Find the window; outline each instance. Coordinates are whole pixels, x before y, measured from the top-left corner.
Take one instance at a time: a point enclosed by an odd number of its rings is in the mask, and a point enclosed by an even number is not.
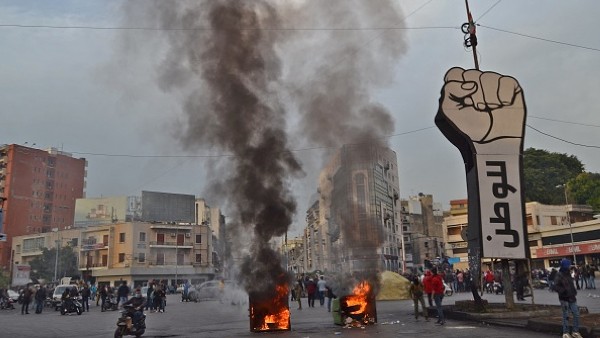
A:
[[[118,256],[118,261],[119,263],[123,263],[125,260],[125,254],[123,253],[119,253]]]
[[[119,233],[119,241],[120,243],[124,243],[125,241],[125,233]]]
[[[155,264],[160,265],[164,265],[164,257],[165,259],[164,253],[160,252],[158,252],[157,255],[157,260],[156,258],[157,263]]]
[[[140,232],[139,235],[139,241],[141,242],[145,242],[146,240],[146,233],[144,232]]]
[[[184,253],[180,252],[178,252],[177,257],[177,265],[184,265]]]
[[[141,252],[139,253],[138,254],[138,262],[143,263],[145,262],[145,253]]]
[[[108,246],[108,241],[109,235],[103,235],[103,242],[104,246]]]
[[[200,234],[196,234],[195,239],[195,243],[197,244],[201,244],[202,242],[202,235]]]
[[[108,263],[108,255],[102,255],[102,266],[107,267]]]
[[[196,254],[195,257],[195,262],[198,263],[202,263],[202,255],[200,254]]]

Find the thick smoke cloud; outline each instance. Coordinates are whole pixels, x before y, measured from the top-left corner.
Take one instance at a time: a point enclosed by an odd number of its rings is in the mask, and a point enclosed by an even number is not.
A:
[[[207,193],[228,198],[228,222],[253,229],[255,238],[241,270],[247,290],[252,286],[269,285],[283,273],[278,257],[269,247],[269,240],[288,231],[296,210],[296,202],[290,190],[290,180],[303,174],[300,163],[290,150],[289,140],[290,130],[313,145],[332,146],[357,142],[380,142],[380,137],[393,131],[393,120],[389,112],[373,98],[375,90],[392,82],[393,66],[405,49],[400,30],[372,30],[381,27],[398,27],[402,25],[402,16],[391,0],[352,0],[304,1],[298,0],[248,1],[226,0],[182,1],[127,1],[124,7],[127,23],[143,21],[145,25],[168,29],[163,31],[168,47],[160,64],[157,70],[157,83],[160,88],[182,98],[183,118],[178,138],[182,147],[188,150],[208,149],[231,154],[225,171],[216,172],[215,167],[207,167],[216,174]],[[294,121],[295,129],[286,125],[286,120]],[[281,97],[289,98],[283,103]]]

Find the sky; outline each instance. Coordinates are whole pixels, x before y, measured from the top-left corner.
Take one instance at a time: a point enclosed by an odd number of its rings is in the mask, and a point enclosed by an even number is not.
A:
[[[157,27],[155,22],[124,20],[124,0],[56,1],[0,0],[0,143],[28,145],[43,149],[54,147],[88,160],[86,197],[140,195],[142,190],[190,194],[205,198],[210,205],[223,203],[203,194],[214,172],[207,170],[207,162],[225,154],[219,148],[189,149],[181,145],[178,126],[185,122],[181,114],[182,95],[165,91],[157,83],[157,68],[165,57],[166,42],[160,38],[162,31],[82,28]],[[523,87],[528,113],[525,146],[578,156],[589,172],[600,172],[598,94],[600,90],[600,42],[598,38],[600,1],[477,0],[470,3],[477,30],[480,68],[515,77]],[[421,193],[430,194],[448,210],[450,200],[467,198],[463,164],[458,150],[448,142],[434,124],[444,74],[451,67],[473,68],[473,53],[463,47],[463,36],[460,27],[466,20],[464,0],[413,0],[395,2],[406,19],[388,31],[402,30],[406,50],[389,65],[389,79],[370,89],[371,100],[384,106],[392,115],[395,131],[385,136],[398,157],[401,199]],[[318,172],[324,156],[324,149],[313,149],[309,141],[297,141],[302,132],[291,113],[288,120],[293,152],[303,164],[304,176],[291,178],[289,183],[298,203],[298,213],[291,231],[299,234],[310,197],[316,192]],[[374,27],[361,31],[361,48],[377,54],[381,44],[376,43],[388,27]],[[336,22],[323,22],[302,34],[328,44],[338,43],[327,27],[335,27]],[[288,52],[281,51],[284,66],[290,51],[306,54],[295,57],[310,67],[311,57],[319,51],[295,50],[288,46]],[[344,58],[327,60],[332,66],[345,62]],[[295,83],[294,74],[285,74],[287,83]],[[338,34],[357,34],[349,29]]]

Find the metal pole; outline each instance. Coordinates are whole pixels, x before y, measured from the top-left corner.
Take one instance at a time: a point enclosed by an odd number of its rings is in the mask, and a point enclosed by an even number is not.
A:
[[[55,257],[54,278],[54,282],[58,281],[57,280],[58,264],[59,246],[60,241],[57,238],[55,241],[56,252]]]
[[[476,31],[475,25],[469,8],[468,1],[469,0],[465,0],[466,9],[467,11],[467,15],[469,26],[469,30],[474,61],[475,69],[479,70],[479,66],[476,48],[477,44]]]
[[[178,272],[178,227],[176,227],[176,242],[175,252],[176,256],[175,269],[175,285],[176,291],[177,293],[178,284],[177,286]]]
[[[574,245],[574,241],[572,227],[568,206],[567,185],[566,183],[562,185],[563,187],[565,199],[565,207],[568,225],[569,225],[570,235],[571,245],[571,249],[573,257],[573,263],[571,264],[577,265],[576,256]]]

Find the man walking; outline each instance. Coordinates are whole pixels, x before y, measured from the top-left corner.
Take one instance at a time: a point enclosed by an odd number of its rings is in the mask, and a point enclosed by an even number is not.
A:
[[[29,305],[31,301],[32,295],[32,291],[30,287],[30,284],[27,284],[27,285],[23,291],[22,298],[22,310],[21,308],[22,315],[27,314],[29,314],[28,309],[29,311]]]
[[[571,260],[563,259],[560,264],[560,268],[555,280],[554,289],[558,294],[563,316],[563,334],[562,338],[583,338],[579,332],[579,311],[576,299],[577,292],[575,288],[573,279],[570,273]],[[573,316],[573,320],[572,333],[569,335],[569,311]]]
[[[318,292],[320,304],[321,307],[324,306],[325,299],[325,295],[327,291],[326,285],[326,281],[325,281],[323,276],[321,275],[319,280],[317,283]]]
[[[445,320],[442,305],[442,301],[444,296],[445,288],[442,278],[437,272],[437,268],[433,268],[431,271],[432,273],[431,280],[431,284],[433,295],[434,300],[438,314],[438,319],[437,324],[443,325],[445,324]]]
[[[118,299],[119,303],[119,306],[121,306],[126,302],[128,301],[129,289],[129,287],[127,285],[127,281],[123,281],[121,285],[118,289],[117,292]]]

